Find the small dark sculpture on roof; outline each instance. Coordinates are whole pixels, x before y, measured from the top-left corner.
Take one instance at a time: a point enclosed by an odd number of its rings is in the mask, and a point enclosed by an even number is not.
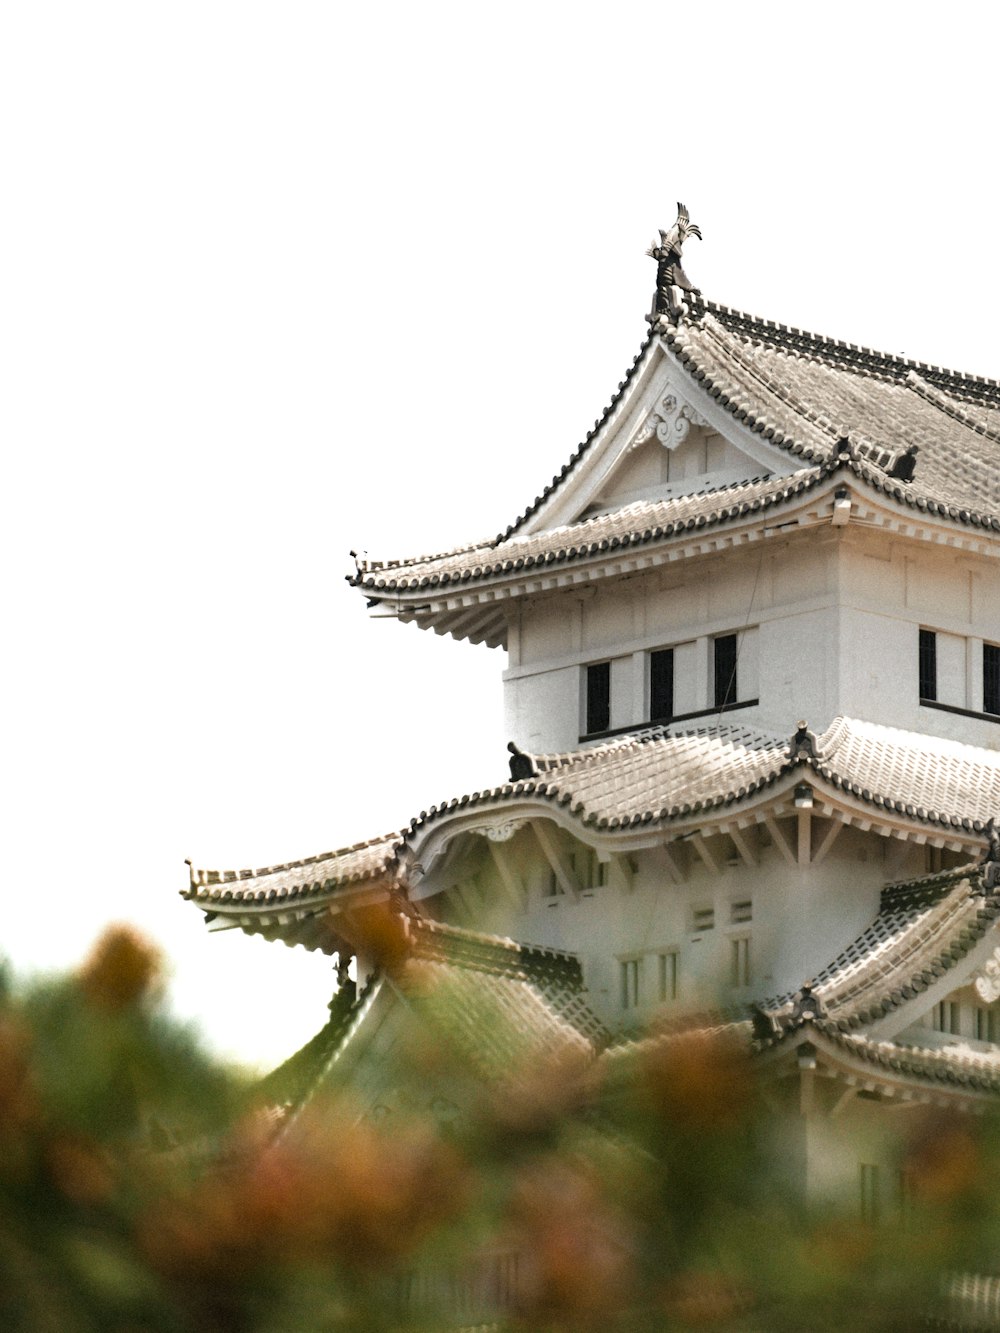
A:
[[[984,828],[988,841],[987,848],[982,861],[983,871],[983,890],[988,893],[1000,889],[1000,833],[997,829],[994,817],[991,816]]]
[[[809,730],[805,721],[801,719],[797,724],[797,729],[791,740],[789,750],[789,758],[794,761],[801,758],[810,759],[818,759],[815,733]]]
[[[678,201],[678,218],[668,231],[659,230],[659,243],[655,243],[645,252],[657,261],[657,289],[650,318],[654,321],[657,315],[665,314],[675,318],[682,312],[682,292],[699,292],[688,279],[681,265],[682,248],[686,239],[692,235],[702,240],[700,228],[690,222],[686,206]]]
[[[889,477],[907,483],[912,480],[915,472],[916,457],[919,451],[918,446],[910,445],[895,458],[888,473]]]
[[[781,1027],[775,1016],[757,1002],[750,1006],[752,1030],[752,1039],[763,1043],[770,1042],[781,1035]]]
[[[509,763],[511,781],[515,782],[530,779],[537,776],[537,770],[531,756],[519,749],[514,741],[508,743],[507,748],[511,756]]]
[[[811,982],[805,982],[793,999],[792,1021],[801,1022],[825,1017],[825,1010],[819,997],[814,993]]]

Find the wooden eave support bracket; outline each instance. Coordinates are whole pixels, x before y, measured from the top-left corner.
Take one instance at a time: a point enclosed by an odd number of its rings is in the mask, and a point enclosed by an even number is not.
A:
[[[794,867],[798,864],[797,857],[773,816],[767,815],[764,820],[765,825],[770,833],[773,843],[787,862]]]
[[[751,829],[743,829],[732,827],[729,831],[729,835],[733,842],[736,849],[745,865],[752,868],[759,864],[759,858],[755,845],[751,846],[750,839],[752,835],[756,844],[756,838]]]
[[[524,910],[527,896],[522,880],[509,855],[505,844],[500,844],[487,838],[487,846],[502,888],[513,906],[519,910]]]
[[[599,861],[608,865],[609,869],[609,881],[623,894],[630,893],[634,886],[634,878],[635,872],[633,862],[630,856],[602,850],[597,853]]]
[[[692,845],[711,874],[718,875],[722,874],[722,869],[706,842],[701,833],[694,833],[690,839]]]
[[[672,846],[668,842],[661,845],[661,851],[669,873],[674,883],[680,885],[686,881],[683,867],[679,862],[679,846]]]
[[[557,884],[563,893],[578,901],[580,896],[580,890],[574,876],[571,864],[552,832],[542,820],[532,820],[531,824],[544,855],[555,876]]]
[[[813,863],[817,865],[821,864],[833,846],[845,826],[841,820],[834,818],[824,836],[813,858]]]

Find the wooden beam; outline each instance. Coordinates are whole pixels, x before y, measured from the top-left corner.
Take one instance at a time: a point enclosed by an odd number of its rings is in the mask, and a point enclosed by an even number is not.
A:
[[[734,826],[729,831],[729,835],[745,865],[749,867],[756,867],[759,863],[759,858],[755,847],[751,847],[749,838],[750,830],[742,830]]]
[[[557,884],[563,893],[569,896],[575,901],[579,901],[580,891],[569,859],[564,853],[552,831],[540,820],[532,820],[531,824],[546,859],[556,878]]]
[[[701,833],[695,833],[690,840],[692,844],[711,874],[721,875],[721,868],[708,847]]]
[[[799,867],[804,868],[809,866],[811,862],[811,833],[812,817],[810,809],[799,809],[797,821],[797,858]]]
[[[685,876],[683,868],[680,864],[677,857],[669,844],[663,844],[661,848],[671,879],[678,885],[685,883]]]
[[[616,853],[607,853],[607,862],[609,866],[609,882],[614,883],[620,893],[624,894],[632,892],[634,884],[634,873],[631,860],[628,856]]]
[[[512,864],[505,845],[487,839],[487,846],[504,892],[510,901],[519,911],[524,909],[527,897],[520,875]]]
[[[848,1086],[844,1092],[839,1097],[829,1113],[830,1118],[835,1118],[839,1116],[856,1096],[858,1091],[857,1086]]]
[[[797,859],[784,835],[781,831],[776,821],[771,815],[765,816],[764,822],[770,833],[774,844],[788,863],[793,866],[797,866]]]
[[[845,825],[839,820],[834,818],[812,860],[815,865],[821,864],[833,846]]]

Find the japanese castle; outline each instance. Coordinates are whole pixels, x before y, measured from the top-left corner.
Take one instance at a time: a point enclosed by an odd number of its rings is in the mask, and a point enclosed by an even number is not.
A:
[[[378,1054],[396,1028],[418,1020],[424,989],[406,999],[408,966],[445,976],[463,998],[468,1055],[486,1081],[499,1078],[509,1042],[541,1052],[567,1042],[595,1062],[613,1062],[639,1041],[669,1040],[680,1020],[730,1030],[798,1101],[797,1142],[789,1147],[807,1194],[860,1189],[861,1212],[887,1207],[894,1184],[881,1152],[883,1125],[928,1102],[975,1110],[1000,1099],[1000,844],[991,821],[1000,814],[1000,383],[861,348],[718,305],[692,287],[679,263],[684,238],[697,233],[684,211],[652,250],[659,276],[643,343],[602,415],[549,484],[499,536],[437,554],[359,562],[349,580],[377,614],[501,650],[509,753],[496,755],[495,785],[416,812],[401,831],[301,861],[252,870],[193,870],[186,895],[210,923],[336,955],[342,988],[300,1074],[290,1118],[331,1075],[355,1080],[367,1114],[392,1114],[392,1091],[377,1074]],[[398,923],[399,952],[389,980],[368,924],[378,912]]]

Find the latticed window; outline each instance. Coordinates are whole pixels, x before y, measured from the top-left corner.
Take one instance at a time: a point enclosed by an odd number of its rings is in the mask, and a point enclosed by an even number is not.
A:
[[[610,705],[611,663],[607,661],[590,665],[586,669],[586,734],[592,734],[607,731],[610,727]]]
[[[977,1040],[988,1043],[996,1043],[999,1031],[996,1012],[991,1008],[983,1006],[977,1006],[975,1010],[975,1035]]]
[[[650,722],[667,722],[673,718],[674,680],[674,652],[672,648],[651,652],[649,659],[650,681]]]
[[[737,634],[729,634],[714,639],[714,706],[720,708],[737,702]]]
[[[862,1221],[872,1224],[878,1222],[880,1211],[879,1172],[878,1166],[873,1164],[861,1163],[859,1173],[860,1197],[860,1214]]]
[[[960,1006],[957,1002],[943,1001],[934,1006],[932,1013],[932,1027],[936,1031],[953,1035],[958,1035],[960,1031]]]
[[[739,988],[749,986],[751,982],[750,937],[743,936],[735,938],[730,941],[730,984],[734,987]]]
[[[704,907],[694,907],[692,914],[692,929],[696,933],[714,929],[715,919],[714,908],[710,906]]]
[[[992,644],[983,644],[983,710],[987,713],[1000,715],[1000,646]]]
[[[669,950],[659,954],[658,958],[659,972],[659,1001],[668,1002],[676,1000],[678,996],[679,974],[679,958],[677,950]]]
[[[937,644],[936,635],[932,630],[921,629],[919,633],[919,699],[933,701],[937,701]]]
[[[640,998],[641,959],[630,959],[621,961],[620,967],[622,1008],[631,1009],[638,1007]]]
[[[752,899],[732,902],[730,908],[730,919],[732,924],[738,924],[750,922],[752,919]]]

